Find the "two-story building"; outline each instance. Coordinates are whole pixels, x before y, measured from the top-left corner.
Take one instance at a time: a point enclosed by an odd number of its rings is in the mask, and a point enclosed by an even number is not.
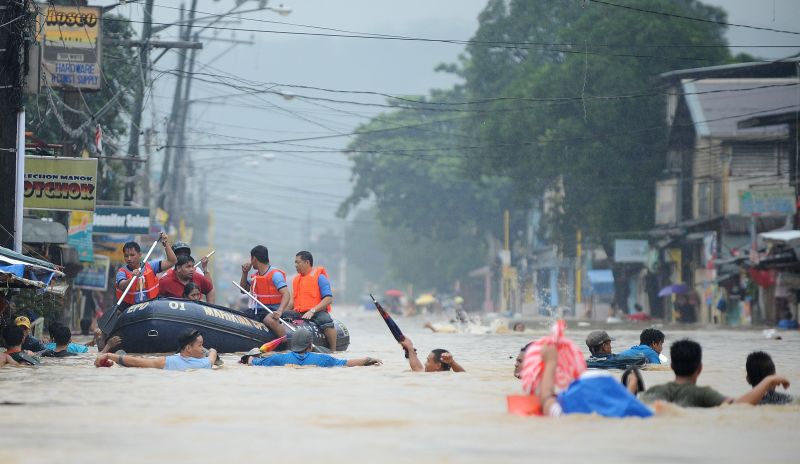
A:
[[[668,144],[665,171],[656,186],[656,226],[650,233],[660,253],[659,282],[662,286],[685,283],[695,304],[699,322],[711,322],[720,285],[733,297],[745,300],[739,265],[755,245],[756,233],[793,226],[796,209],[796,143],[786,125],[739,124],[743,121],[797,112],[800,106],[800,81],[798,77],[798,59],[777,62],[749,63],[673,71],[660,75],[667,89],[666,115]],[[650,295],[653,315],[672,319],[671,300]],[[731,312],[731,323],[748,320],[749,315]],[[754,299],[743,311],[759,304],[758,299]]]

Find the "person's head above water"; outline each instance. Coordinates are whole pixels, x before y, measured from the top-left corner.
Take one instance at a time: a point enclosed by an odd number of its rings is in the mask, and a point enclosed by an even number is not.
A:
[[[182,356],[189,357],[201,358],[205,357],[203,347],[203,337],[197,329],[187,329],[179,335],[178,339],[179,351]]]
[[[605,331],[597,330],[589,333],[586,339],[586,344],[593,356],[595,355],[612,354],[611,342],[613,339]]]
[[[525,353],[528,348],[532,342],[523,346],[518,354],[515,361],[514,372],[514,376],[519,379],[521,378],[521,371],[524,359]]]
[[[445,354],[450,352],[445,349],[434,349],[428,356],[425,363],[425,371],[428,372],[451,371],[451,367],[448,363],[443,361],[441,356]]]
[[[291,340],[289,346],[290,351],[298,353],[304,353],[310,351],[313,347],[313,342],[311,333],[306,329],[302,328],[298,328],[292,335]]]
[[[71,340],[72,336],[71,330],[65,325],[61,324],[53,328],[53,340],[57,346],[64,346],[69,344]]]
[[[14,348],[22,345],[24,337],[24,332],[21,326],[15,325],[8,325],[3,332],[3,337],[5,341],[6,348]]]
[[[513,326],[513,331],[516,332],[524,332],[525,330],[525,324],[521,322],[516,322]]]
[[[665,336],[664,333],[657,329],[653,328],[647,328],[642,331],[640,335],[640,344],[645,345],[651,347],[655,351],[660,354],[663,349],[663,344],[665,340]]]
[[[693,377],[695,380],[702,370],[702,349],[699,343],[688,339],[683,339],[675,342],[670,346],[671,368],[677,377]]]
[[[746,370],[747,374],[746,379],[751,386],[756,386],[765,378],[776,373],[776,367],[771,357],[768,353],[761,351],[756,351],[749,354],[746,360]]]

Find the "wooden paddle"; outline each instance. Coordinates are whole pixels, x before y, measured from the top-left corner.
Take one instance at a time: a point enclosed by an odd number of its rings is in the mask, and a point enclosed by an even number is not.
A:
[[[269,308],[261,302],[253,295],[242,287],[235,281],[231,282],[241,291],[262,308],[267,310],[271,315],[275,312]],[[319,352],[328,354],[332,352],[330,349],[312,344],[313,349],[317,350]],[[293,325],[279,317],[279,321],[294,332],[298,329]]]
[[[114,327],[114,325],[119,316],[118,308],[120,306],[130,290],[133,284],[137,279],[136,277],[132,277],[129,282],[124,291],[113,307],[104,313],[103,317],[98,321],[98,325],[103,333],[107,335],[110,334]],[[144,271],[144,267],[148,261],[149,258],[156,246],[161,239],[161,236],[151,246],[144,258],[140,269],[140,273]]]

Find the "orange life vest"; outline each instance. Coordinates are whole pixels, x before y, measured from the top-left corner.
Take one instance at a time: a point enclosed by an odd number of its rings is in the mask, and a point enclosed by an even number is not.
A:
[[[317,305],[322,299],[322,297],[318,283],[318,279],[320,275],[324,275],[328,277],[327,273],[324,267],[313,267],[309,273],[304,276],[299,274],[294,277],[293,282],[293,288],[294,310],[303,313],[308,311]],[[329,304],[325,310],[330,313],[331,309]]]
[[[264,305],[276,305],[281,303],[282,295],[279,290],[274,284],[272,279],[274,274],[277,272],[281,274],[285,281],[286,277],[285,272],[276,268],[270,268],[266,274],[260,276],[257,272],[251,276],[250,292]]]
[[[145,294],[145,300],[149,300],[157,298],[159,294],[159,279],[148,262],[144,266],[144,272],[133,285],[123,301],[129,304],[133,304],[137,303],[136,298],[136,294]],[[129,280],[133,275],[126,265],[118,270],[124,272],[125,276],[125,280]],[[117,286],[116,290],[117,300],[121,296],[124,290]]]

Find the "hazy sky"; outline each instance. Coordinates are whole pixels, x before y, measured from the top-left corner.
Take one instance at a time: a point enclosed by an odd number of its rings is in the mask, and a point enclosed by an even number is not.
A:
[[[307,244],[307,235],[342,226],[334,216],[337,205],[351,190],[346,159],[338,153],[281,153],[287,150],[339,149],[348,143],[348,136],[288,144],[253,147],[230,147],[225,150],[195,150],[197,171],[206,173],[209,183],[206,193],[217,220],[216,242],[230,242],[233,236],[244,253],[255,240],[270,244],[275,253],[286,257],[279,262],[287,267],[294,252]],[[434,72],[434,67],[441,62],[456,62],[463,45],[289,35],[258,32],[205,31],[202,37],[255,41],[252,45],[203,40],[205,48],[198,54],[198,71],[217,75],[226,74],[252,81],[254,87],[270,82],[353,90],[368,90],[396,94],[423,94],[432,88],[450,87],[455,81],[451,75]],[[322,102],[287,101],[276,95],[224,98],[193,104],[189,144],[273,140],[346,134],[379,110],[374,108]],[[348,0],[286,0],[285,4],[294,10],[288,18],[266,11],[244,15],[251,18],[374,33],[467,40],[475,31],[486,0]],[[726,8],[729,22],[781,29],[799,30],[800,0],[734,0],[706,2]],[[800,45],[800,36],[733,27],[727,32],[731,45]],[[167,75],[158,78],[146,119],[155,114],[156,127],[162,129],[174,89],[174,79]],[[216,84],[195,81],[192,98],[229,95],[238,91]],[[172,22],[178,19],[177,1],[157,0],[154,15],[155,22]],[[248,29],[323,32],[319,30],[249,21],[224,26]],[[382,102],[381,99],[279,87],[283,91],[346,100]],[[198,11],[221,13],[236,5],[234,0],[199,0]],[[771,59],[797,53],[799,49],[736,49]],[[141,20],[142,2],[118,7],[118,13]],[[177,53],[170,52],[155,66],[157,70],[175,69]],[[176,27],[159,34],[161,39],[175,38]],[[244,157],[264,155],[275,157],[270,162]],[[258,1],[245,2],[238,10],[255,8]]]

